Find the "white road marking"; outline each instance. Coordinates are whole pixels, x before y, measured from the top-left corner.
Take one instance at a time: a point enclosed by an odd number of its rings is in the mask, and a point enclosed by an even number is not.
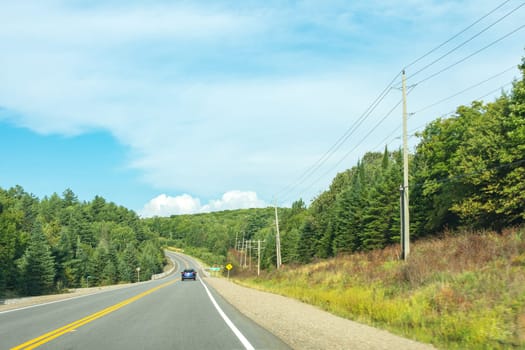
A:
[[[255,349],[242,333],[239,330],[228,317],[220,307],[212,295],[208,288],[200,278],[199,279],[200,283],[202,284],[206,291],[210,299],[217,310],[225,322],[237,337],[239,340],[247,350],[255,350]]]

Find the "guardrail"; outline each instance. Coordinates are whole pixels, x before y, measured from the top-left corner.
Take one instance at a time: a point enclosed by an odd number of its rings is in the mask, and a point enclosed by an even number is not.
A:
[[[171,261],[173,265],[173,267],[169,270],[165,272],[158,274],[152,275],[151,280],[155,280],[163,278],[171,274],[172,274],[175,269],[176,264],[174,260],[167,254],[165,252],[165,256],[168,257]]]

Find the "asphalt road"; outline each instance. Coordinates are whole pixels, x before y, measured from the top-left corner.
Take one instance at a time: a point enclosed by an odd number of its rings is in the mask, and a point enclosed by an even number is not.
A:
[[[161,280],[138,283],[128,288],[118,289],[52,303],[0,313],[0,349],[100,349],[241,349],[288,349],[290,348],[276,337],[241,314],[221,297],[199,277],[196,281],[180,281],[180,271],[186,267],[194,267],[202,274],[196,264],[186,257],[170,253],[177,264],[176,273]]]

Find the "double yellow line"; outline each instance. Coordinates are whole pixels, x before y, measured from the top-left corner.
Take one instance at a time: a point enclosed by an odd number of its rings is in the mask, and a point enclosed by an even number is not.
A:
[[[33,349],[76,329],[101,317],[117,310],[135,301],[160,289],[177,282],[177,280],[173,280],[148,290],[135,296],[109,307],[64,326],[35,338],[10,349],[13,350],[19,350],[23,349],[26,350]]]

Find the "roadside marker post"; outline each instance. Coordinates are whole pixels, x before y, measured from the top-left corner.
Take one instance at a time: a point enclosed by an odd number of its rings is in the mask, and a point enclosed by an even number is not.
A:
[[[234,267],[229,263],[230,264],[228,264],[225,266],[228,272],[227,277],[229,279],[230,270]]]

